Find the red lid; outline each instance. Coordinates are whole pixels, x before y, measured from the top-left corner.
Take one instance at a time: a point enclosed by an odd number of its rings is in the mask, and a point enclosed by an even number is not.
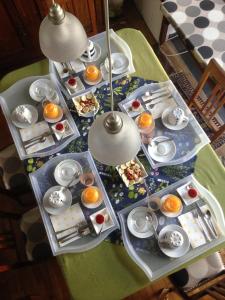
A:
[[[68,80],[68,84],[74,86],[76,83],[76,79],[75,78],[71,78]]]
[[[97,214],[95,218],[97,224],[103,224],[104,222],[104,216],[101,214]]]
[[[188,195],[192,198],[195,198],[197,195],[198,194],[196,189],[192,188],[191,187],[188,191]]]
[[[57,130],[62,131],[64,129],[64,125],[61,123],[57,123],[55,127],[56,129]]]

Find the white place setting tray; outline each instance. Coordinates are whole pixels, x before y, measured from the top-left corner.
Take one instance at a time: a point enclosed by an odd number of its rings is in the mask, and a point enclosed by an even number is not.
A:
[[[152,142],[157,141],[163,137],[165,139],[169,139],[171,144],[173,144],[173,148],[169,154],[170,155],[160,155],[155,153],[153,147],[150,145],[142,143],[142,148],[148,160],[153,168],[169,165],[175,165],[183,163],[189,160],[199,152],[205,145],[210,143],[209,139],[177,90],[172,81],[166,81],[157,83],[147,84],[139,88],[132,93],[124,100],[119,103],[120,110],[131,116],[135,120],[140,113],[146,111],[151,113],[155,122],[155,127]],[[168,108],[174,108],[176,107],[180,107],[188,118],[188,122],[178,128],[173,128],[173,126],[165,126],[165,120],[163,119],[165,112],[167,113]],[[139,111],[132,111],[132,107],[131,105],[134,100],[138,100],[141,103]],[[147,91],[150,96],[144,96]]]
[[[81,82],[74,91],[68,90],[66,82],[71,74],[63,74],[63,68],[62,64],[54,61],[49,61],[49,72],[52,78],[56,80],[60,88],[65,95],[68,99],[75,96],[92,91],[108,82],[107,61],[106,59],[107,55],[107,51],[105,45],[106,36],[105,31],[89,38],[91,39],[97,47],[101,49],[98,59],[92,62],[84,62],[79,59],[75,60],[77,61],[67,62],[68,66],[73,68],[72,77],[78,77]],[[113,81],[121,78],[127,75],[135,72],[135,70],[132,59],[132,54],[130,49],[127,43],[121,38],[110,28],[110,36],[112,56],[116,60],[115,62],[113,74]],[[93,85],[93,83],[87,84],[83,78],[83,74],[87,64],[94,64],[101,70],[102,80]],[[127,59],[121,58],[123,54]],[[125,66],[121,66],[122,63]]]
[[[31,98],[29,89],[32,83],[40,79],[42,80],[49,81],[49,76],[31,76],[18,81],[0,95],[0,104],[7,122],[19,155],[22,160],[31,157],[41,157],[53,154],[61,150],[69,143],[76,138],[80,136],[79,132],[65,101],[59,88],[54,80],[51,81],[51,87],[54,87],[55,91],[57,94],[57,102],[63,112],[62,122],[68,122],[69,133],[65,134],[62,138],[57,138],[54,131],[51,127],[53,124],[48,123],[44,120],[42,102]],[[12,120],[12,113],[18,105],[32,105],[38,113],[38,118],[37,123],[25,128],[18,128]],[[47,132],[51,134],[44,143],[40,143],[26,149],[24,145],[30,139],[38,137]]]
[[[178,192],[179,188],[184,186],[191,182],[197,190],[200,196],[197,202],[193,198],[193,204],[187,206],[182,198],[183,209],[180,215],[168,218],[161,212],[162,208],[154,212],[153,216],[157,217],[158,226],[154,226],[161,242],[166,231],[177,230],[175,231],[185,232],[183,235],[184,241],[180,248],[170,248],[159,242],[154,235],[150,234],[143,237],[143,232],[141,236],[135,233],[131,227],[130,220],[131,213],[140,208],[147,210],[148,197],[135,203],[130,206],[125,208],[118,212],[124,245],[129,255],[134,261],[145,273],[151,281],[155,280],[172,272],[179,268],[184,264],[213,248],[225,242],[225,220],[223,211],[219,203],[215,197],[195,179],[194,175],[190,175],[151,195],[149,197],[161,199],[166,195],[171,194],[179,196]],[[197,209],[200,220],[206,225],[203,217],[206,207],[211,211],[212,221],[216,229],[217,235],[210,239],[205,238],[202,228],[199,224],[198,219],[192,220],[188,217]],[[198,229],[198,231],[192,229],[193,226]],[[138,226],[142,223],[139,221]]]
[[[69,153],[60,155],[53,158],[47,162],[39,169],[29,175],[32,186],[39,208],[47,234],[53,255],[58,255],[64,253],[83,252],[92,249],[98,245],[113,231],[119,228],[119,223],[116,216],[95,165],[92,157],[89,151],[85,152],[79,153]],[[77,167],[80,173],[92,173],[94,176],[94,186],[100,190],[102,199],[101,205],[99,207],[90,209],[84,206],[81,200],[81,196],[82,192],[86,187],[79,181],[74,182],[73,186],[67,187],[72,194],[72,206],[64,211],[60,214],[56,211],[57,215],[49,214],[46,210],[44,205],[43,198],[47,191],[53,186],[57,186],[59,181],[58,174],[56,167],[61,165],[63,161],[67,162],[73,160]],[[89,228],[93,228],[94,233],[88,234],[79,238],[74,237],[62,244],[60,244],[55,231],[68,229],[70,231],[72,226],[77,225],[77,222],[84,222],[89,224]],[[103,213],[103,212],[108,214],[108,219],[101,230],[95,222],[95,214]]]

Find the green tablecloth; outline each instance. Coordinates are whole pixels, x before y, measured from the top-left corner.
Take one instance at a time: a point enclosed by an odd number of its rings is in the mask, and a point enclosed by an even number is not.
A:
[[[128,256],[124,247],[112,244],[104,241],[101,245],[90,251],[78,254],[70,254],[62,255],[57,258],[65,277],[73,299],[90,300],[102,300],[100,299],[114,300],[121,299],[147,285],[149,281],[142,271],[133,262]],[[141,33],[133,29],[123,29],[118,32],[119,36],[123,38],[128,44],[132,51],[134,63],[136,71],[134,75],[148,79],[161,81],[168,80],[168,77],[147,41]],[[196,178],[208,189],[212,191],[219,201],[225,211],[225,170],[209,144],[199,152],[196,163],[195,172]],[[45,60],[12,72],[5,76],[0,83],[0,91],[3,91],[16,81],[27,76],[42,75],[48,73],[48,68],[47,61]],[[205,256],[216,250],[214,249],[209,249]]]

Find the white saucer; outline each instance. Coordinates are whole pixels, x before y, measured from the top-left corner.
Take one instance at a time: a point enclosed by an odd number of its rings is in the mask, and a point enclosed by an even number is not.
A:
[[[190,242],[188,236],[182,227],[179,226],[174,224],[172,224],[165,226],[159,233],[159,235],[158,244],[162,252],[166,255],[172,258],[177,258],[182,256],[186,254],[188,251],[190,247]],[[163,243],[160,243],[161,238],[162,239],[166,232],[168,232],[169,231],[177,231],[181,233],[184,239],[183,245],[179,247],[175,248],[170,248],[163,245]]]
[[[189,185],[193,186],[197,191],[197,189],[194,183],[193,182],[189,182],[183,185],[178,188],[177,187],[177,191],[186,205],[190,205],[199,200],[200,198],[198,193],[197,196],[193,198],[189,196],[187,190],[188,192],[187,188]]]
[[[95,85],[101,82],[102,80],[102,75],[100,69],[99,72],[99,76],[97,80],[95,81],[90,81],[87,79],[86,78],[84,74],[83,75],[83,79],[85,82],[87,84],[93,86],[91,85]]]
[[[69,189],[66,189],[64,193],[65,193],[66,199],[63,206],[57,208],[52,206],[49,202],[49,197],[51,193],[55,191],[58,191],[63,187],[59,186],[54,186],[47,190],[48,191],[44,194],[43,201],[43,206],[48,213],[53,215],[57,215],[61,213],[65,210],[71,206],[72,202],[72,195]]]
[[[26,122],[22,122],[18,121],[15,110],[18,106],[14,109],[11,115],[11,118],[12,122],[16,127],[21,128],[25,128],[30,127],[30,126],[35,124],[38,120],[38,113],[37,108],[32,105],[26,104],[22,105],[24,106],[30,110],[32,116],[31,123]]]
[[[76,161],[72,159],[67,159],[62,161],[61,161],[56,167],[54,171],[54,177],[57,183],[62,186],[67,186],[71,180],[72,179],[72,175],[76,173],[77,172],[80,174],[75,178],[74,179],[69,186],[70,187],[78,183],[79,182],[79,178],[80,176],[83,172],[81,165]],[[66,174],[68,174],[68,179],[65,178]]]
[[[181,205],[181,209],[177,212],[176,213],[170,212],[166,212],[162,209],[160,208],[160,210],[162,213],[163,214],[168,217],[173,218],[178,216],[182,213],[183,207],[182,202]],[[170,194],[166,194],[168,195],[165,195],[161,198],[161,208],[163,204],[165,200]]]
[[[85,63],[97,61],[100,58],[101,54],[101,47],[98,45],[100,44],[94,43],[95,53],[93,57],[89,59],[88,57],[82,56],[79,58],[82,62],[87,62]]]
[[[131,211],[130,212],[127,219],[127,225],[130,232],[135,236],[139,238],[147,238],[152,236],[153,235],[153,231],[150,223],[146,220],[146,225],[143,230],[139,231],[135,224],[134,215],[135,214],[137,213],[139,219],[143,219],[145,221],[146,216],[149,208],[141,206],[135,208]],[[152,212],[151,212],[153,219],[155,229],[157,229],[158,225],[158,221],[156,215]]]
[[[117,75],[123,73],[127,71],[129,64],[129,60],[125,54],[121,53],[112,53],[111,57],[112,63],[112,73]],[[107,71],[109,70],[109,62],[107,57],[104,64]]]
[[[166,141],[169,138],[165,136],[159,136],[152,139],[152,144],[154,144],[154,141],[161,141],[165,140],[165,142],[162,144],[166,144],[168,148],[168,152],[166,155],[162,155],[158,153],[157,148],[157,146],[153,146],[149,145],[148,147],[148,151],[150,155],[152,158],[153,159],[158,162],[167,162],[173,159],[176,153],[176,146],[174,142],[175,141]]]
[[[60,112],[59,117],[54,119],[50,119],[44,116],[44,115],[43,113],[43,118],[44,118],[46,122],[50,123],[54,123],[58,122],[62,119],[63,115],[63,110],[60,106],[59,109]]]
[[[190,120],[185,119],[180,125],[173,125],[168,122],[168,116],[170,113],[174,108],[168,108],[163,111],[162,116],[161,115],[163,125],[169,129],[174,130],[180,130],[184,128],[188,125],[189,121]]]
[[[82,191],[81,197],[81,201],[83,205],[87,208],[92,209],[94,209],[98,207],[102,204],[103,200],[103,197],[101,193],[101,197],[99,201],[95,203],[91,203],[89,204],[83,201],[82,194],[83,196],[83,192]]]
[[[55,89],[51,81],[47,79],[39,79],[35,81],[30,85],[29,91],[30,97],[34,100],[39,102],[43,100],[51,90],[54,91],[55,91]]]
[[[90,220],[91,220],[96,233],[97,234],[99,234],[100,231],[103,232],[108,229],[112,227],[114,224],[109,212],[107,209],[108,208],[104,208],[100,210],[91,215],[90,216]],[[99,214],[106,215],[108,215],[108,220],[101,224],[96,223],[95,217]]]

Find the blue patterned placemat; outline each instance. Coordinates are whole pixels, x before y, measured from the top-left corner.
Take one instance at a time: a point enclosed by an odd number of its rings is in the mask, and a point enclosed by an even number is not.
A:
[[[95,161],[98,170],[113,207],[116,212],[146,197],[146,187],[142,184],[138,184],[127,188],[123,182],[120,176],[115,168],[107,166]],[[147,159],[142,151],[139,151],[138,157],[144,166],[149,175],[146,179],[150,192],[153,193],[162,189],[178,180],[187,176],[194,172],[195,157],[190,160],[189,161],[179,165],[163,167],[156,169],[152,169]],[[61,151],[53,155],[40,158],[31,158],[25,161],[25,167],[28,173],[33,172],[42,166],[45,162],[58,155],[65,153],[88,151],[87,143],[88,131],[93,121],[93,118],[86,118],[78,117],[72,100],[68,100],[67,104],[75,121],[81,136],[69,144]],[[115,109],[118,109],[117,103],[123,100],[140,86],[154,82],[149,80],[145,81],[144,79],[136,77],[130,77],[128,76],[114,82],[113,84],[115,103]],[[105,85],[96,90],[95,94],[100,104],[98,115],[110,110],[110,101],[109,86]],[[120,240],[120,236],[119,231],[111,234],[111,241],[118,243]]]

